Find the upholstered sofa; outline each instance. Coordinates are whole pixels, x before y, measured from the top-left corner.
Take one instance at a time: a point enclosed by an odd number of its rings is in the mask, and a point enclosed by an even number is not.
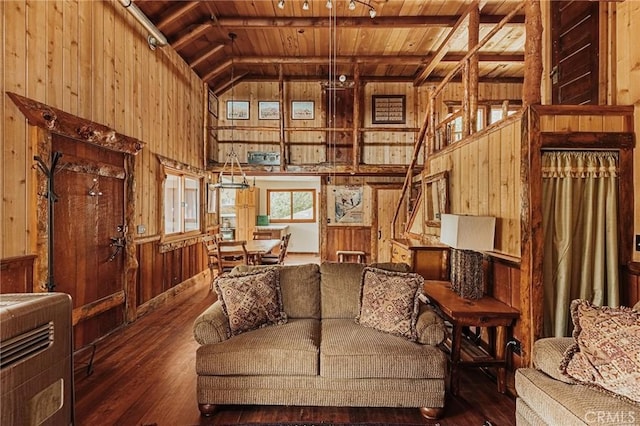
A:
[[[417,407],[426,418],[442,417],[445,399],[446,356],[438,346],[445,338],[445,328],[442,320],[431,309],[416,301],[415,341],[368,326],[354,319],[359,316],[364,264],[326,262],[321,265],[313,264],[278,267],[282,303],[286,319],[284,324],[267,326],[233,335],[230,331],[230,321],[220,296],[217,301],[197,318],[194,324],[194,337],[200,345],[196,355],[198,407],[203,415],[212,415],[217,405],[243,404],[264,405],[388,407]],[[230,273],[241,276],[260,267],[239,267]],[[404,263],[374,266],[407,271]]]
[[[516,371],[515,384],[517,394],[516,405],[516,422],[518,426],[538,425],[640,425],[640,404],[636,403],[640,395],[639,362],[638,341],[640,334],[637,328],[640,324],[637,313],[626,324],[635,324],[630,336],[617,336],[600,317],[592,323],[602,330],[597,334],[604,335],[610,334],[615,343],[604,342],[600,350],[586,349],[592,353],[588,356],[600,357],[601,361],[590,361],[588,368],[612,364],[612,359],[620,349],[627,347],[632,361],[625,360],[622,374],[631,386],[626,386],[625,394],[636,399],[634,400],[607,390],[587,380],[583,381],[577,380],[564,372],[562,366],[567,366],[567,356],[575,351],[569,349],[576,346],[575,331],[574,337],[546,338],[536,341],[532,352],[534,368],[521,368]],[[594,381],[611,379],[611,373],[591,373]],[[640,308],[639,302],[633,309],[637,312]],[[633,356],[632,347],[636,348]]]

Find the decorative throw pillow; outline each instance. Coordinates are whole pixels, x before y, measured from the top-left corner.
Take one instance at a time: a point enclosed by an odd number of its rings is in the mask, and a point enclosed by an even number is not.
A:
[[[231,335],[236,335],[252,330],[270,325],[283,324],[287,322],[287,317],[283,308],[278,269],[270,268],[266,270],[258,270],[245,273],[223,274],[215,280],[215,288],[224,311],[229,321],[229,327]]]
[[[370,267],[365,267],[362,273],[360,299],[360,310],[356,320],[360,324],[381,331],[400,336],[412,341],[417,340],[416,324],[419,308],[419,301],[418,297],[422,292],[424,280],[419,274],[388,271]]]
[[[574,300],[571,305],[571,313],[574,326],[573,336],[576,342],[567,349],[560,366],[561,372],[583,384],[599,388],[620,397],[636,402],[640,402],[640,312],[625,307],[615,308],[594,306],[586,300]]]

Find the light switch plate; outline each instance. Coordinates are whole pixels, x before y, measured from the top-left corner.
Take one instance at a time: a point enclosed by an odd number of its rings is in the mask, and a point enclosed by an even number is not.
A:
[[[141,224],[139,225],[137,225],[136,232],[137,230],[137,234],[142,234],[146,233],[146,226]]]

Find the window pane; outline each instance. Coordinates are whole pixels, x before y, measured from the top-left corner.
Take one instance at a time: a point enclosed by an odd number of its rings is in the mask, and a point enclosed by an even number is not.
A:
[[[199,217],[199,198],[200,200],[199,191],[199,181],[196,179],[188,177],[184,177],[184,201],[183,205],[184,209],[184,228],[185,232],[188,231],[198,230],[200,228]]]
[[[281,219],[290,219],[292,215],[291,214],[291,193],[287,191],[287,192],[274,192],[270,192],[270,198],[269,202],[270,212],[270,218],[276,220]]]
[[[164,198],[164,206],[165,234],[170,234],[180,232],[180,177],[173,175],[167,175],[165,183]]]
[[[313,193],[308,191],[303,192],[293,192],[293,219],[304,220],[314,219],[314,212]]]

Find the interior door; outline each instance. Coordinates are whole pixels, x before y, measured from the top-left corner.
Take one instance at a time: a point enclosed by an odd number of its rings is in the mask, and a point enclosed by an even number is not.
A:
[[[395,185],[387,187],[380,187],[375,189],[375,195],[376,213],[373,222],[375,233],[373,237],[374,244],[373,251],[377,255],[376,262],[387,262],[391,261],[391,240],[394,234],[392,223],[394,214],[402,193],[401,186]],[[406,222],[406,209],[402,208],[400,211],[398,219],[396,222],[395,236],[401,235],[403,226]]]
[[[55,175],[55,189],[58,199],[54,206],[54,275],[55,291],[69,293],[73,299],[74,313],[74,340],[76,348],[81,348],[118,327],[124,322],[124,269],[125,265],[124,244],[125,169],[124,164],[124,154],[110,151],[85,143],[54,135],[51,149],[62,153]]]
[[[599,2],[562,0],[564,1],[551,1],[552,27],[551,31],[552,43],[552,98],[553,104],[570,104],[574,105],[589,104],[598,104],[599,58]]]
[[[327,103],[326,107],[327,115],[327,128],[350,129],[341,131],[329,131],[327,134],[327,161],[331,163],[344,163],[351,164],[353,157],[353,134],[351,130],[353,127],[353,106],[354,89],[350,88],[328,88],[326,97]]]

